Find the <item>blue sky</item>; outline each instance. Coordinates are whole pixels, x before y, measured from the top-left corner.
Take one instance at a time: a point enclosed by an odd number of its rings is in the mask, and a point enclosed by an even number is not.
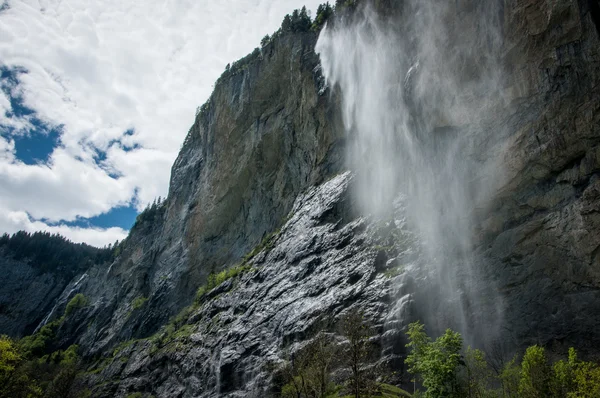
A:
[[[27,119],[29,122],[27,126],[19,131],[19,129],[10,125],[0,123],[0,134],[4,137],[10,138],[14,143],[14,155],[17,162],[21,162],[26,165],[48,164],[55,149],[60,146],[60,139],[63,129],[62,125],[55,126],[45,123],[36,116],[36,111],[25,105],[20,91],[20,81],[19,76],[29,72],[22,68],[8,68],[3,65],[0,69],[0,88],[10,103],[10,110],[5,110],[5,118],[13,120]],[[92,217],[78,217],[74,220],[53,222],[42,217],[41,221],[51,226],[63,225],[68,227],[85,228],[99,228],[104,229],[115,227],[128,230],[133,226],[138,210],[132,200],[129,204],[113,207],[108,211]],[[101,163],[106,160],[106,152],[97,150],[96,163]],[[130,129],[124,132],[123,136],[128,137],[134,135],[134,130]],[[123,146],[127,151],[138,148],[134,145],[130,147]],[[120,143],[116,138],[111,144]]]
[[[156,0],[150,8],[147,3],[131,0],[0,0],[0,56],[0,216],[0,232],[47,230],[60,233],[75,241],[101,246],[124,238],[140,210],[157,197],[167,195],[170,169],[195,115],[195,109],[207,99],[225,65],[251,52],[263,36],[276,30],[285,14],[304,5],[314,11],[320,1],[276,0]]]

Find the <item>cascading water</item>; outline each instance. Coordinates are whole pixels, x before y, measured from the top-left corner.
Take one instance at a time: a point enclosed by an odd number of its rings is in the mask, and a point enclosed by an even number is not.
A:
[[[349,139],[348,162],[355,175],[355,193],[364,213],[380,219],[393,218],[395,203],[402,202],[409,227],[417,235],[422,259],[406,269],[406,274],[436,294],[422,292],[400,299],[403,303],[414,300],[419,318],[438,331],[450,326],[459,329],[472,344],[480,345],[493,334],[501,317],[501,306],[491,281],[483,280],[480,260],[474,255],[476,212],[482,211],[502,176],[496,160],[479,158],[480,133],[496,106],[502,106],[501,71],[497,61],[501,40],[501,8],[498,2],[471,2],[469,16],[451,15],[459,12],[455,2],[415,0],[404,2],[404,8],[398,16],[384,20],[370,7],[338,20],[322,31],[316,48],[328,86],[341,94],[343,118]]]

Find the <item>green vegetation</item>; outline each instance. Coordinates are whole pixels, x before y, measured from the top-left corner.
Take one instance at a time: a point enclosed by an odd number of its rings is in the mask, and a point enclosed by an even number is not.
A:
[[[246,273],[255,270],[249,263],[256,255],[263,251],[270,251],[274,245],[276,238],[279,233],[279,229],[267,235],[251,252],[250,252],[244,256],[242,262],[235,266],[217,273],[211,272],[208,277],[206,284],[198,288],[196,295],[196,301],[201,300],[204,295],[227,280],[235,278]]]
[[[264,47],[269,44],[271,39],[269,35],[267,33],[261,40],[261,47]],[[229,69],[230,65],[228,63],[228,67],[227,65],[226,70]]]
[[[68,316],[72,314],[75,310],[86,307],[88,304],[88,299],[81,293],[77,293],[68,303],[66,306],[65,311],[65,316]]]
[[[243,263],[228,269],[222,271],[218,273],[213,273],[209,274],[206,285],[201,286],[197,291],[196,296],[197,302],[207,293],[227,280],[231,279],[250,271],[254,269],[247,263],[243,262]]]
[[[317,9],[316,16],[311,27],[312,31],[320,31],[330,17],[333,15],[334,11],[330,5],[328,1],[327,3],[319,5]]]
[[[384,373],[380,368],[369,363],[376,349],[370,342],[370,325],[366,322],[362,313],[356,310],[350,312],[341,321],[341,332],[345,340],[342,345],[338,344],[331,335],[322,332],[288,359],[280,369],[281,397],[300,398],[318,398],[343,396],[349,398],[372,397],[411,397],[407,392],[393,385],[377,382]],[[346,375],[339,385],[332,381],[331,375],[335,372],[342,370],[341,374]]]
[[[148,204],[148,205],[136,218],[136,220],[132,228],[132,230],[141,228],[145,225],[151,225],[158,220],[162,219],[162,215],[163,216],[166,209],[166,199],[159,197],[154,200],[152,204]]]
[[[411,350],[406,360],[409,372],[415,375],[426,390],[422,393],[424,397],[459,397],[478,398],[482,397],[525,398],[588,398],[600,396],[600,365],[596,363],[579,361],[574,347],[569,349],[568,359],[558,361],[551,365],[548,361],[544,348],[536,345],[527,348],[520,363],[516,357],[509,361],[496,375],[488,365],[483,352],[469,347],[463,352],[461,335],[449,329],[434,341],[426,334],[423,325],[418,322],[410,325],[407,333],[409,340],[407,347]]]
[[[404,397],[411,397],[411,394],[400,388],[396,386],[384,383],[379,383],[379,390],[381,394],[381,396],[385,398]]]
[[[73,384],[79,371],[79,359],[77,353],[78,346],[74,345],[63,351],[59,350],[40,356],[33,355],[31,351],[26,351],[23,345],[5,336],[0,336],[0,398],[43,398],[85,397],[85,391],[74,388]]]
[[[390,279],[400,275],[403,273],[405,269],[404,265],[399,265],[397,266],[392,268],[386,269],[383,273],[385,277],[390,278]]]
[[[435,340],[426,334],[424,325],[418,322],[410,324],[407,332],[409,353],[405,361],[409,372],[414,375],[415,389],[413,394],[384,381],[388,376],[385,370],[373,364],[375,347],[370,344],[370,327],[360,311],[352,311],[341,320],[343,343],[323,331],[288,358],[275,376],[282,397],[297,398],[328,398],[337,397],[350,398],[379,397],[474,398],[585,398],[600,397],[600,364],[580,361],[575,350],[571,347],[567,359],[550,363],[543,348],[536,345],[529,347],[520,360],[516,357],[499,367],[489,367],[484,351],[464,346],[460,334],[449,329]],[[332,377],[335,373],[335,381],[342,384],[335,384]],[[422,386],[422,390],[416,389],[417,385]]]
[[[252,251],[244,256],[242,264],[243,265],[247,263],[253,259],[258,254],[263,251],[269,252],[273,247],[277,237],[281,231],[278,229],[264,237],[260,244],[255,247]]]
[[[0,235],[0,250],[4,249],[5,253],[16,260],[30,260],[30,265],[40,273],[53,272],[60,272],[64,278],[69,279],[93,265],[111,261],[114,256],[110,245],[102,249],[83,244],[76,244],[60,235],[46,232],[36,232],[32,234],[24,231],[19,231],[11,236],[7,234]]]
[[[307,10],[304,5],[301,10],[295,9],[292,14],[287,14],[284,18],[281,27],[281,32],[291,32],[295,33],[302,32],[308,32],[312,26],[312,22]]]
[[[19,342],[20,350],[26,357],[35,356],[41,356],[45,354],[53,343],[57,329],[62,324],[64,317],[61,318],[46,324],[36,333],[22,338]]]
[[[405,361],[408,367],[408,372],[419,375],[426,390],[425,397],[461,397],[457,374],[461,360],[462,339],[459,334],[448,329],[443,335],[433,341],[425,333],[423,324],[417,322],[410,325],[407,333],[409,340],[407,347],[411,350]]]
[[[53,348],[57,330],[62,324],[66,318],[76,310],[84,307],[88,305],[88,300],[83,294],[79,293],[72,298],[66,306],[63,316],[53,321],[46,324],[33,334],[22,338],[18,343],[19,347],[19,351],[27,357],[39,357],[48,353]]]
[[[245,256],[241,263],[235,266],[217,273],[209,273],[206,284],[198,288],[195,301],[191,305],[184,308],[175,316],[158,332],[153,336],[149,338],[152,343],[151,353],[154,353],[159,350],[176,341],[189,337],[195,331],[195,326],[187,323],[192,313],[199,308],[206,294],[224,282],[231,279],[237,278],[245,273],[255,270],[249,263],[257,254],[264,250],[270,250],[279,231],[275,231],[264,238],[261,243]]]
[[[281,389],[281,396],[285,398],[306,397],[319,397],[332,396],[338,392],[340,388],[330,381],[330,371],[334,359],[335,351],[335,346],[331,337],[323,333],[321,333],[296,354],[292,359],[288,360],[282,370],[282,372],[287,382]]]
[[[135,298],[132,303],[132,309],[135,310],[136,310],[142,307],[148,300],[148,298],[144,296],[139,296]]]

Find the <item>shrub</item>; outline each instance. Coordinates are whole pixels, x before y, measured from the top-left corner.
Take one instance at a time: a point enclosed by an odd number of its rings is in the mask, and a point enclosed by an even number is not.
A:
[[[45,354],[55,338],[56,330],[60,325],[64,318],[60,318],[43,326],[37,333],[23,338],[19,341],[20,350],[23,355],[28,358],[34,356],[40,356]]]
[[[519,393],[522,398],[540,398],[549,396],[550,369],[545,355],[544,348],[536,345],[527,348],[522,361],[519,385]]]
[[[69,316],[71,314],[76,310],[84,307],[88,305],[88,301],[86,297],[81,293],[77,293],[68,303],[65,309],[65,316]]]
[[[458,378],[458,371],[462,361],[460,353],[462,346],[462,339],[460,334],[449,329],[433,342],[426,334],[424,330],[424,325],[417,321],[409,325],[408,335],[409,339],[407,346],[411,351],[406,360],[409,372],[421,377],[423,386],[427,388],[425,397],[458,397],[460,393]]]
[[[148,300],[148,298],[144,296],[139,296],[135,298],[132,303],[132,309],[135,310],[136,310],[142,307]]]
[[[21,360],[21,356],[17,349],[15,344],[12,339],[4,335],[0,335],[0,382],[4,383],[12,373],[15,369],[15,367]]]
[[[337,388],[330,380],[330,372],[335,353],[335,346],[330,336],[323,333],[321,333],[297,352],[285,364],[281,370],[287,382],[281,389],[281,396],[292,398],[302,397],[309,398],[326,397],[337,392]]]
[[[323,27],[326,22],[333,14],[333,9],[327,1],[327,3],[318,5],[316,16],[312,25],[311,29],[315,31],[319,31]]]
[[[252,270],[254,268],[245,262],[233,267],[222,271],[218,273],[210,273],[207,279],[207,283],[199,288],[196,293],[196,301],[200,300],[204,295],[227,280],[232,279],[236,277]]]
[[[261,47],[265,47],[268,43],[269,44],[271,38],[268,34],[264,36],[261,41]]]

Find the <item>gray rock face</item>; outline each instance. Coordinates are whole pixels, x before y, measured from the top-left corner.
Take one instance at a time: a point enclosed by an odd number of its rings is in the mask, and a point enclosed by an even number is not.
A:
[[[32,333],[37,325],[45,318],[52,308],[55,301],[69,282],[56,273],[41,273],[27,262],[14,260],[0,249],[0,275],[2,275],[2,286],[0,290],[0,333],[18,337]]]
[[[291,216],[275,239],[272,248],[262,251],[251,262],[252,269],[238,278],[226,281],[212,291],[201,305],[189,317],[188,324],[180,328],[173,339],[165,344],[159,342],[164,330],[154,338],[140,341],[121,351],[96,378],[109,382],[95,391],[94,396],[125,396],[134,391],[144,391],[160,397],[212,397],[216,396],[261,397],[269,395],[273,370],[282,360],[282,349],[311,337],[322,329],[335,331],[339,316],[354,305],[365,310],[366,317],[375,325],[374,332],[381,343],[390,303],[391,279],[382,273],[386,268],[385,254],[376,248],[373,236],[377,236],[364,219],[353,217],[348,188],[351,174],[345,173],[301,195],[292,209]]]
[[[283,35],[265,47],[219,81],[212,96],[197,117],[173,166],[169,197],[152,216],[134,227],[120,256],[110,267],[94,267],[87,272],[88,277],[74,289],[70,285],[65,291],[82,292],[92,303],[76,322],[89,325],[82,333],[64,339],[71,341],[75,338],[86,354],[95,354],[120,341],[152,334],[173,315],[191,302],[198,287],[204,284],[208,275],[235,264],[267,235],[279,227],[300,193],[342,167],[340,152],[343,132],[331,98],[322,95],[317,55],[313,52],[316,34]],[[141,308],[132,308],[135,298],[148,298]],[[68,298],[65,292],[59,303],[66,303]],[[69,325],[64,325],[66,337]]]
[[[569,344],[598,355],[596,346],[600,338],[596,315],[600,309],[600,265],[597,254],[600,244],[598,203],[600,199],[598,188],[600,125],[600,40],[587,2],[567,1],[524,1],[505,8],[505,30],[507,34],[507,62],[511,68],[510,84],[515,96],[505,119],[511,135],[503,142],[502,162],[507,170],[506,183],[495,196],[495,207],[483,223],[481,250],[505,302],[503,335],[518,346],[537,343],[554,346],[560,352]]]
[[[152,218],[135,225],[119,258],[109,268],[96,266],[65,287],[50,318],[57,316],[73,293],[82,292],[91,304],[71,315],[59,329],[62,344],[78,343],[96,371],[86,381],[97,397],[124,397],[137,390],[161,397],[272,396],[273,369],[282,359],[285,352],[323,329],[335,332],[340,315],[354,306],[365,309],[381,349],[381,357],[401,369],[404,326],[419,317],[447,327],[443,299],[421,270],[424,261],[416,237],[406,226],[402,202],[398,201],[395,216],[385,222],[358,216],[350,194],[351,176],[343,171],[343,128],[339,118],[337,93],[324,96],[312,34],[281,36],[235,72],[221,80],[190,131],[172,171],[169,197]],[[590,355],[598,355],[600,299],[600,148],[600,39],[587,1],[509,0],[503,2],[504,40],[502,58],[507,70],[505,93],[509,103],[489,115],[488,127],[478,134],[465,156],[499,159],[505,171],[504,181],[492,195],[491,206],[477,211],[473,256],[478,262],[483,283],[478,290],[494,289],[504,304],[499,340],[508,352],[536,342],[560,352],[569,344]],[[273,241],[249,262],[252,269],[215,287],[174,330],[160,329],[170,318],[192,302],[196,289],[205,283],[208,275],[234,265],[279,226]],[[472,307],[470,323],[476,331],[485,314],[485,305]],[[50,283],[44,296],[52,303],[55,286]],[[134,338],[119,350],[111,355],[117,343]],[[468,12],[470,1],[456,2]],[[148,299],[136,307],[136,298]]]

